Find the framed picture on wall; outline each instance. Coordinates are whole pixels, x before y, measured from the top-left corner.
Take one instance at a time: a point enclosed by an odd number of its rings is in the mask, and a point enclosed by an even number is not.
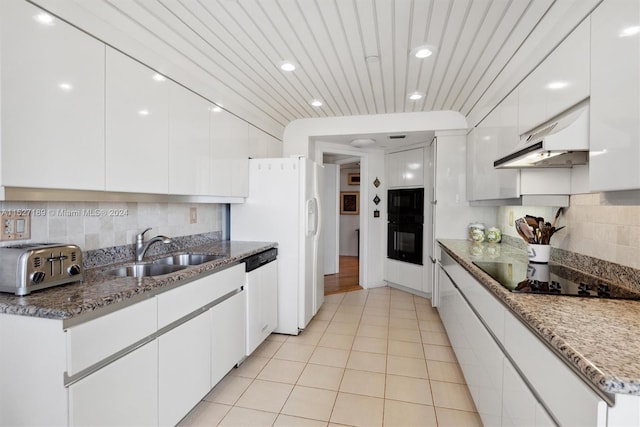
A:
[[[340,214],[348,214],[355,215],[359,214],[359,192],[340,192]]]
[[[360,174],[358,173],[349,173],[347,176],[347,181],[348,185],[360,185]]]

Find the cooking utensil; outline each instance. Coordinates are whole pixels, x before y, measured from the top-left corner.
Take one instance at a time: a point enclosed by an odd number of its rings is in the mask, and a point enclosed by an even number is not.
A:
[[[552,227],[555,227],[559,218],[559,216],[563,213],[564,209],[563,207],[560,207],[557,212],[554,218],[552,225]]]
[[[528,243],[534,243],[536,242],[536,238],[533,231],[531,229],[527,224],[525,219],[520,217],[519,221],[519,225],[520,229],[528,239]]]
[[[522,218],[518,218],[514,223],[515,228],[519,236],[527,243],[529,243],[529,239],[521,229],[520,226]]]

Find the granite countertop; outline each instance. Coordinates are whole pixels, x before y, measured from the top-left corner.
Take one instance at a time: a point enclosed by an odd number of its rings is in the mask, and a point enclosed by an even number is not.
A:
[[[507,245],[474,244],[464,240],[444,240],[439,241],[441,247],[466,269],[515,314],[535,331],[540,338],[557,351],[568,365],[572,365],[598,388],[606,393],[640,395],[640,364],[637,359],[640,352],[640,339],[636,336],[640,327],[640,301],[586,298],[548,295],[512,293],[471,262],[476,261],[493,261],[498,262],[527,261],[526,253],[520,249]]]
[[[133,259],[123,262],[91,268],[84,268],[84,282],[64,285],[37,291],[25,296],[17,296],[6,293],[0,294],[0,313],[22,315],[68,321],[77,317],[88,317],[98,315],[97,311],[108,311],[117,309],[119,305],[146,298],[187,283],[205,273],[217,270],[239,263],[242,259],[270,248],[277,247],[276,243],[264,242],[218,241],[185,248],[174,253],[190,252],[223,255],[220,259],[199,265],[191,266],[170,274],[139,279],[132,277],[118,277],[107,274],[106,270],[133,263]],[[145,261],[169,255],[165,254],[159,256],[145,257]]]

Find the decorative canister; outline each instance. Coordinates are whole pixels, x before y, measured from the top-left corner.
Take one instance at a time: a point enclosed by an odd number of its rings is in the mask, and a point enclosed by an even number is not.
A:
[[[500,228],[495,227],[491,227],[487,230],[486,235],[486,241],[492,243],[498,243],[500,242],[502,237]]]
[[[481,223],[471,223],[468,227],[468,232],[469,240],[476,242],[483,242],[485,239],[485,225]]]

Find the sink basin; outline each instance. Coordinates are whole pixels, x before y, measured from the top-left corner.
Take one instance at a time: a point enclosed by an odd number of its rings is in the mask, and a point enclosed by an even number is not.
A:
[[[136,264],[122,267],[110,270],[106,273],[117,276],[140,277],[149,277],[167,274],[187,268],[186,266],[178,265],[154,264],[144,263],[146,264]]]
[[[223,255],[199,254],[200,253],[185,253],[183,254],[173,255],[155,260],[154,264],[160,265],[175,266],[188,266],[199,265],[211,261],[226,257]]]

